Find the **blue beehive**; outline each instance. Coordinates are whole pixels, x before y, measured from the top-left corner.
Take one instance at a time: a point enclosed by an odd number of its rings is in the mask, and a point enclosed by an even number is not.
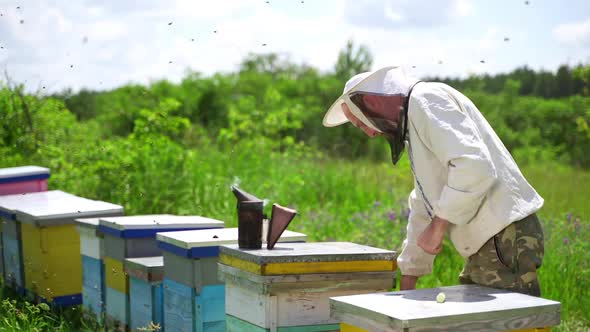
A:
[[[156,244],[156,233],[182,230],[197,229],[223,228],[225,224],[221,221],[197,216],[150,215],[110,218],[100,218],[99,229],[104,235],[104,246],[105,250],[103,259],[105,270],[105,299],[107,322],[111,325],[129,326],[130,305],[129,298],[129,279],[124,270],[124,263],[127,258],[149,257],[163,255],[161,250]]]
[[[82,304],[86,310],[95,315],[96,319],[101,322],[104,311],[104,286],[104,264],[102,260],[104,251],[102,235],[98,230],[99,218],[84,218],[82,219],[76,219],[77,229],[80,236],[80,252],[82,259]]]
[[[148,328],[152,326],[162,326],[163,309],[162,296],[163,264],[163,256],[157,256],[155,257],[131,258],[125,259],[125,271],[129,277],[129,281],[130,327],[133,331],[143,328]]]
[[[6,196],[0,196],[0,219],[2,223],[2,231],[0,235],[2,238],[2,272],[5,285],[17,291],[20,295],[24,295],[24,275],[22,261],[22,250],[21,229],[20,225],[16,220],[14,212],[11,208],[17,201],[21,195],[10,195]]]
[[[164,327],[167,332],[194,331],[205,331],[210,332],[225,331],[225,285],[217,278],[217,265],[220,245],[238,243],[238,228],[228,228],[228,229],[188,231],[161,233],[157,235],[158,244],[163,251],[164,261]],[[306,234],[285,231],[278,242],[306,242]]]

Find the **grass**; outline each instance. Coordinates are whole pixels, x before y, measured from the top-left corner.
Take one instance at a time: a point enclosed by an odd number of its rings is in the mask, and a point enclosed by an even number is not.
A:
[[[288,229],[306,233],[311,241],[350,241],[398,251],[405,236],[408,212],[406,200],[412,185],[412,177],[406,159],[395,169],[390,164],[363,160],[348,161],[293,154],[278,154],[263,150],[229,149],[223,152],[212,148],[180,151],[172,145],[156,145],[129,151],[129,167],[108,167],[109,159],[101,160],[107,165],[97,166],[96,162],[77,162],[74,167],[66,170],[62,164],[53,165],[49,188],[62,190],[86,197],[104,200],[124,205],[127,214],[170,213],[203,215],[224,220],[227,227],[236,227],[235,199],[228,188],[238,182],[243,189],[269,201],[267,208],[274,202],[296,208],[299,214]],[[590,184],[590,173],[558,165],[541,164],[526,166],[521,170],[545,199],[546,204],[539,214],[545,228],[546,242],[546,256],[540,274],[543,296],[561,302],[563,323],[554,331],[585,331],[590,329],[590,267],[588,260],[590,249],[590,208],[587,203]],[[17,326],[20,331],[39,331],[49,329],[59,331],[97,329],[93,322],[81,317],[80,310],[55,313],[20,301],[4,300],[0,309],[0,330]],[[456,284],[463,261],[449,242],[445,242],[444,250],[435,261],[434,274],[419,279],[418,287],[433,287]]]

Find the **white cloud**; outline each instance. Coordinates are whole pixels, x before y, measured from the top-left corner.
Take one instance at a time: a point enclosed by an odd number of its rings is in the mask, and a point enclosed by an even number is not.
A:
[[[473,7],[472,0],[454,0],[449,5],[449,1],[415,0],[367,0],[363,1],[349,0],[346,3],[346,18],[352,23],[358,26],[366,26],[390,29],[402,27],[409,27],[428,28],[443,25],[453,21],[453,20],[471,15],[473,11]]]
[[[453,4],[453,10],[451,14],[452,15],[458,17],[466,17],[472,15],[474,11],[473,4],[471,0],[455,0]]]
[[[483,37],[479,40],[478,44],[479,50],[484,51],[488,51],[494,48],[498,45],[500,38],[498,34],[498,29],[495,27],[489,27]]]
[[[590,45],[590,17],[584,21],[562,24],[556,26],[553,30],[553,36],[560,42],[565,44],[581,46],[586,46]]]
[[[105,41],[113,41],[121,38],[129,31],[126,25],[119,22],[113,21],[98,21],[100,22],[90,23],[87,29],[88,31],[88,36],[89,40],[93,42],[98,41],[102,42]]]

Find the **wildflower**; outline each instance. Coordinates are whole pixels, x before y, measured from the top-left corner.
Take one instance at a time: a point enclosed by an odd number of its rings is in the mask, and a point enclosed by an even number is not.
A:
[[[570,221],[571,223],[572,213],[569,213],[566,215],[566,219],[569,225]]]
[[[396,213],[392,211],[388,213],[388,218],[390,222],[396,221],[397,217]]]
[[[569,245],[570,243],[569,238],[565,237],[563,241],[564,245]]]
[[[381,202],[379,201],[375,201],[374,204],[375,209],[376,208],[380,206],[381,204]]]

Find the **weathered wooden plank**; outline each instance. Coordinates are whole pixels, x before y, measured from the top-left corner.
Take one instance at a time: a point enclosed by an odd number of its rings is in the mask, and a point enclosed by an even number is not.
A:
[[[22,259],[21,242],[14,237],[8,232],[4,231],[2,234],[4,247],[3,254],[4,256],[5,280],[8,286],[15,288],[16,287],[20,287],[24,289],[24,277]]]
[[[162,283],[151,283],[145,280],[131,276],[129,279],[129,303],[130,307],[129,314],[130,326],[132,330],[148,327],[151,322],[155,324],[162,324],[160,313],[162,309],[161,296],[158,296],[158,292],[161,292]]]
[[[483,330],[498,331],[540,327],[558,325],[560,318],[560,306],[558,302],[511,292],[473,285],[456,286],[408,291],[335,297],[330,300],[332,317],[361,328],[372,330],[376,328],[398,330],[408,329],[408,331],[446,330],[463,331]],[[447,297],[445,303],[436,303],[436,295],[443,291]]]
[[[88,288],[97,290],[100,293],[103,287],[102,273],[103,267],[103,263],[99,260],[89,256],[82,255],[82,282],[83,286]]]
[[[331,286],[334,288],[318,289],[312,288],[280,292],[273,294],[261,294],[254,290],[238,286],[228,282],[226,286],[226,313],[264,328],[271,328],[275,321],[277,327],[312,325],[339,324],[338,320],[330,318],[330,307],[329,298],[338,295],[371,293],[377,290],[369,288],[370,283],[350,289],[338,289],[338,286]]]
[[[226,317],[226,324],[227,332],[268,332],[269,330],[256,325],[250,323],[244,320],[238,318],[234,316],[228,314]]]
[[[226,323],[228,332],[270,332],[270,329],[266,329],[255,325],[230,315],[226,315]],[[282,327],[278,327],[277,330],[279,332],[331,332],[331,331],[335,332],[339,331],[339,324],[326,324],[328,325],[302,326]]]
[[[108,287],[106,287],[105,293],[106,315],[110,318],[117,322],[117,321],[127,326],[129,323],[129,299],[127,294],[121,292],[115,289]]]
[[[389,291],[394,287],[395,283],[396,272],[392,271],[384,272],[364,272],[342,273],[324,273],[293,275],[279,275],[267,276],[259,275],[222,264],[218,264],[218,271],[220,280],[224,282],[230,282],[241,287],[254,290],[261,294],[284,292],[297,290],[316,291],[322,291],[330,289],[372,289],[376,291]]]
[[[156,256],[154,257],[126,258],[124,265],[124,270],[127,275],[143,280],[147,282],[160,282],[163,280],[164,268],[163,256]]]
[[[80,240],[75,225],[64,223],[49,227],[37,227],[33,224],[23,223],[21,227],[22,243],[23,263],[26,289],[51,302],[55,298],[77,296],[81,302],[82,282],[82,258],[80,254]]]
[[[80,253],[86,256],[95,258],[100,260],[102,256],[101,253],[101,248],[102,236],[97,231],[98,224],[99,218],[82,218],[75,220],[77,226],[76,228],[80,235]]]
[[[83,286],[82,291],[82,302],[86,310],[90,313],[100,322],[102,318],[103,308],[104,310],[104,304],[103,295],[100,290]]]
[[[271,311],[269,307],[269,295],[264,295],[248,289],[235,286],[229,283],[226,283],[226,314],[230,315],[264,328],[270,328],[269,318]]]
[[[181,257],[171,253],[164,251],[164,273],[166,277],[185,285],[192,285],[198,294],[200,292],[202,287],[208,285],[213,285],[223,283],[218,279],[217,268],[217,257],[210,257],[198,259]]]
[[[210,285],[203,287],[201,293],[195,296],[195,322],[197,331],[208,331],[207,326],[210,328],[225,330],[225,285]]]
[[[393,271],[396,269],[396,262],[392,260],[347,261],[308,262],[282,263],[271,263],[260,265],[256,263],[227,255],[221,253],[219,261],[220,263],[261,275],[276,275],[295,274],[318,273],[335,273],[358,272]]]
[[[174,332],[193,331],[194,327],[194,316],[195,314],[193,304],[195,294],[193,288],[176,282],[165,277],[163,284],[164,302],[164,318],[165,330],[168,332]]]
[[[104,260],[105,278],[105,284],[107,288],[111,288],[116,290],[124,294],[128,294],[129,290],[128,277],[124,271],[124,264],[123,262],[105,255]]]

